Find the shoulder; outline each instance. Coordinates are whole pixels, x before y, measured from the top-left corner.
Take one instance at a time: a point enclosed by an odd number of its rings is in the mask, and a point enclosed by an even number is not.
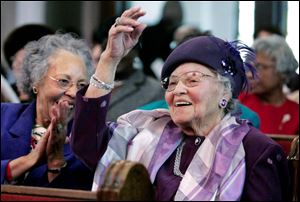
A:
[[[280,151],[282,150],[280,145],[270,138],[264,134],[259,130],[252,126],[249,132],[245,137],[243,140],[243,144],[245,149],[246,155],[258,158],[260,156],[268,151]]]
[[[135,127],[145,127],[150,123],[158,119],[165,118],[170,119],[170,115],[168,110],[166,109],[145,110],[143,110],[137,109],[123,115],[118,118],[117,122],[120,123],[124,123],[124,122],[132,124],[130,125],[135,125]]]
[[[259,99],[257,98],[255,94],[247,93],[241,93],[239,97],[238,98],[241,103],[246,105],[250,104],[254,102],[255,103],[260,103]]]
[[[13,115],[21,113],[28,107],[28,104],[14,103],[1,103],[1,113],[2,119],[4,114],[9,115]]]
[[[241,116],[239,116],[243,119],[247,119],[251,121],[253,125],[257,128],[259,128],[260,122],[260,120],[258,114],[249,108],[244,105],[245,104],[239,103],[238,106],[240,107],[241,111]]]
[[[16,120],[20,117],[22,117],[27,116],[25,117],[32,116],[35,112],[35,106],[36,102],[34,100],[33,102],[24,104],[22,103],[1,103],[1,123],[6,122],[12,122]]]
[[[242,200],[261,200],[265,201],[274,200],[281,200],[286,197],[287,190],[289,185],[289,176],[287,160],[285,155],[280,145],[257,129],[252,126],[250,132],[244,137],[243,143],[245,151],[246,173],[246,179],[243,193]]]
[[[290,108],[293,109],[297,109],[297,113],[299,110],[299,104],[291,100],[287,99],[286,100],[285,105]]]
[[[261,163],[265,164],[270,162],[268,161],[272,161],[273,165],[276,166],[282,163],[285,163],[286,156],[281,146],[276,142],[264,134],[259,130],[251,126],[251,128],[248,134],[244,137],[243,142],[244,147],[245,151],[245,157],[247,168],[251,170]]]
[[[150,110],[159,108],[163,108],[168,109],[168,106],[165,100],[157,100],[159,101],[155,101],[147,104],[139,108],[139,109]]]

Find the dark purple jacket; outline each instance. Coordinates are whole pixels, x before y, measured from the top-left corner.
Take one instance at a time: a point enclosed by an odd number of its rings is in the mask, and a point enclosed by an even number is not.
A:
[[[289,188],[289,175],[286,157],[281,147],[274,141],[255,128],[251,126],[251,130],[244,138],[243,143],[246,155],[245,157],[246,165],[246,178],[241,200],[248,200],[255,201],[259,200],[268,201],[272,200],[274,201],[287,200]],[[86,164],[94,170],[99,160],[105,152],[109,140],[113,132],[104,130],[110,130],[105,125],[105,118],[110,97],[110,94],[104,96],[99,98],[92,98],[87,99],[82,96],[85,91],[79,91],[76,98],[76,109],[71,140],[71,146],[75,154]],[[172,169],[172,165],[166,161],[157,174],[155,181],[165,185],[167,187],[161,187],[155,190],[159,194],[158,200],[172,200],[181,179],[172,180],[172,185],[164,182],[169,181],[172,175],[168,172]],[[173,158],[176,152],[174,152],[169,159]],[[190,150],[188,156],[193,156]],[[188,165],[190,160],[185,161]],[[183,150],[183,159],[185,155]],[[107,134],[104,136],[99,134]],[[183,174],[186,171],[182,170]]]

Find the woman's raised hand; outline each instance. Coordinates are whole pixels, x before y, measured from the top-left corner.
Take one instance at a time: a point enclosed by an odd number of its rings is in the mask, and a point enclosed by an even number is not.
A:
[[[117,18],[115,24],[110,28],[108,39],[107,46],[105,51],[108,56],[112,58],[120,61],[137,43],[139,38],[146,27],[146,25],[139,22],[138,21],[139,18],[145,15],[145,12],[138,7],[134,7],[123,12],[121,16]]]
[[[59,103],[51,108],[50,117],[51,115],[51,122],[48,128],[46,133],[50,134],[48,139],[46,151],[48,165],[54,162],[55,161],[64,161],[63,151],[65,140],[66,142],[67,127],[67,123],[68,123],[71,111],[70,107],[67,101],[59,101]]]
[[[101,55],[99,62],[95,71],[94,78],[97,78],[98,83],[105,83],[106,85],[113,86],[113,84],[117,67],[122,58],[138,43],[139,38],[146,27],[146,25],[139,22],[138,21],[139,18],[145,15],[145,12],[140,9],[142,8],[134,7],[123,12],[121,16],[117,18],[115,23],[110,29],[108,34],[108,38],[107,45],[105,51]],[[102,96],[110,92],[111,91],[104,88],[100,84],[100,87],[91,84],[85,94],[85,97],[94,98]]]

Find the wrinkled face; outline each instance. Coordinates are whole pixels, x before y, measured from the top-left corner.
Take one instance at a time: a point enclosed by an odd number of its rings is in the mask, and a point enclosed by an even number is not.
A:
[[[195,63],[184,63],[177,68],[171,75],[169,79],[169,86],[171,86],[172,91],[166,91],[165,98],[169,106],[170,112],[172,119],[176,125],[183,127],[187,127],[191,126],[194,122],[199,120],[206,119],[208,122],[221,112],[218,104],[223,95],[223,91],[224,87],[220,83],[217,78],[216,74],[214,73],[208,68],[203,65]],[[200,72],[195,74],[192,72]]]
[[[73,109],[75,104],[75,96],[77,91],[81,88],[87,84],[87,72],[85,64],[83,60],[79,56],[64,50],[60,50],[49,58],[49,66],[48,70],[46,74],[36,86],[38,91],[37,96],[37,105],[38,109],[37,113],[42,113],[43,120],[50,120],[50,110],[52,106],[60,100],[64,100],[68,102],[70,106],[70,109]],[[73,110],[70,110],[69,118],[73,117]]]
[[[251,81],[251,91],[256,94],[262,94],[269,93],[279,88],[281,89],[282,81],[282,75],[278,72],[276,70],[276,62],[264,54],[259,52],[256,55],[257,64],[256,67],[258,75],[259,78],[257,80]]]

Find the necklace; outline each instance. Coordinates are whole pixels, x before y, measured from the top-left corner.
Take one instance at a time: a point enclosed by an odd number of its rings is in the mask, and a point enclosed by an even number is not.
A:
[[[185,143],[186,142],[182,142],[179,147],[177,147],[175,160],[174,165],[173,171],[174,175],[178,176],[183,178],[184,175],[181,172],[179,168],[180,166],[181,158],[183,147]]]

